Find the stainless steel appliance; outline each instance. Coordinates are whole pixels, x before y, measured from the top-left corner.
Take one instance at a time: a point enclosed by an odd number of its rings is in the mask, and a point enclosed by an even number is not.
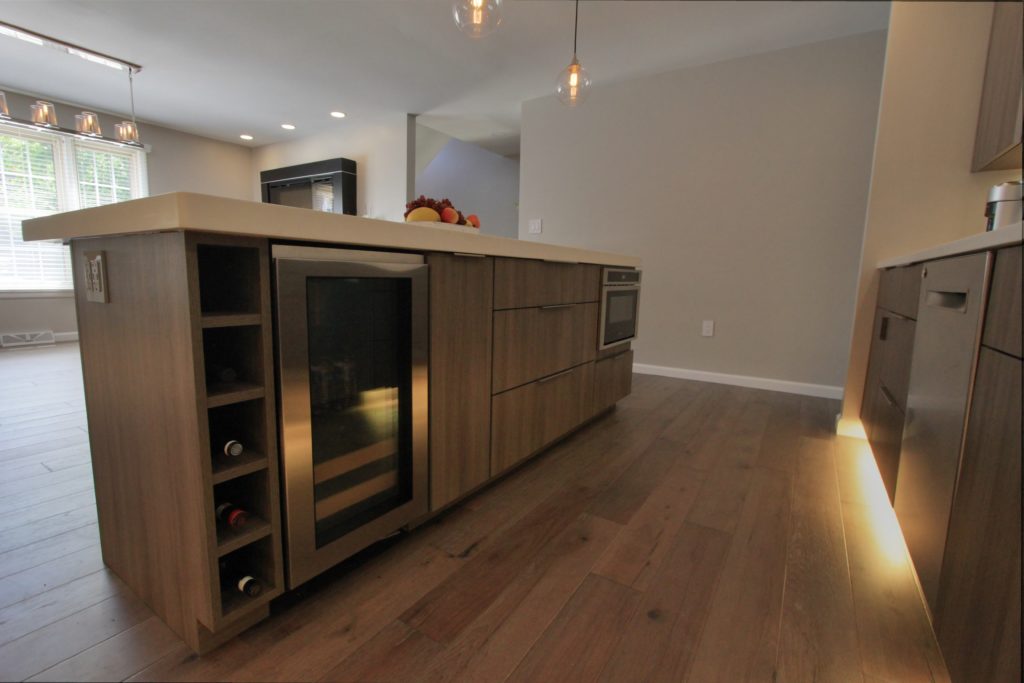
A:
[[[986,230],[991,231],[1021,222],[1022,218],[1022,181],[1016,180],[996,185],[990,188],[985,213],[987,220]]]
[[[894,507],[927,601],[934,610],[960,457],[970,395],[977,359],[991,257],[987,252],[927,263],[922,270],[922,282],[911,366],[905,426],[901,448]]]
[[[272,251],[275,274],[275,348],[277,353],[282,477],[288,586],[294,587],[423,515],[428,511],[427,330],[428,289],[427,266],[420,255],[274,245]]]
[[[600,328],[599,348],[604,349],[635,339],[637,335],[641,271],[633,269],[617,268],[604,268],[602,274],[602,295],[600,311]]]

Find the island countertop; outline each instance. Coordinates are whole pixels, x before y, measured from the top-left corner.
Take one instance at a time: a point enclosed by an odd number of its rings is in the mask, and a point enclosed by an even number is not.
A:
[[[486,235],[479,235],[426,226],[336,214],[193,193],[178,192],[27,220],[22,224],[25,241],[52,239],[69,240],[105,236],[183,230],[357,246],[389,248],[414,251],[464,253],[576,263],[587,263],[638,268],[640,261],[639,257]]]

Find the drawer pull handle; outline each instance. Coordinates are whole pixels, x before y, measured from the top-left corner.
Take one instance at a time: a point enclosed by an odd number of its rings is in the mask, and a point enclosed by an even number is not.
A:
[[[888,404],[893,407],[899,409],[899,407],[895,400],[891,395],[887,388],[883,385],[880,385],[881,394]]]
[[[597,362],[603,362],[616,360],[620,359],[625,356],[629,353],[630,349],[626,349],[615,354],[602,358],[598,359]]]
[[[453,256],[459,257],[472,258],[486,258],[485,254],[470,253],[462,252],[453,252]]]
[[[944,308],[966,313],[967,307],[967,292],[946,291],[928,290],[926,296],[925,301],[926,305],[933,307]]]
[[[887,338],[889,319],[887,316],[883,316],[880,323],[879,340],[884,342]]]
[[[571,368],[569,369],[550,376],[537,380],[537,384],[542,384],[559,378],[570,374],[574,372],[575,368]]]
[[[566,304],[548,305],[540,306],[540,310],[552,310],[568,308],[575,306],[575,304],[570,303]]]

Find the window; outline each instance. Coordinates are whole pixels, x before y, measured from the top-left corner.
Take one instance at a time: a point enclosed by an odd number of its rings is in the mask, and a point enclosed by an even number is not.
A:
[[[0,124],[0,291],[51,290],[72,290],[70,250],[58,241],[26,242],[22,240],[21,224],[23,220],[60,212],[118,202],[146,195],[145,155],[143,151],[103,142],[83,140],[67,135],[31,130]]]

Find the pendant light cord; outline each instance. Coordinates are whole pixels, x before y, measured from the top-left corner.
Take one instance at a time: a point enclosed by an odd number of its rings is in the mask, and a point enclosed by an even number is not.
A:
[[[131,114],[133,127],[137,130],[136,115],[134,102],[133,77],[134,69],[129,66],[128,70],[129,82],[130,98]]]
[[[573,54],[575,58],[577,51],[577,44],[578,22],[578,14],[579,0],[576,0],[575,8],[574,31],[574,41]]]

